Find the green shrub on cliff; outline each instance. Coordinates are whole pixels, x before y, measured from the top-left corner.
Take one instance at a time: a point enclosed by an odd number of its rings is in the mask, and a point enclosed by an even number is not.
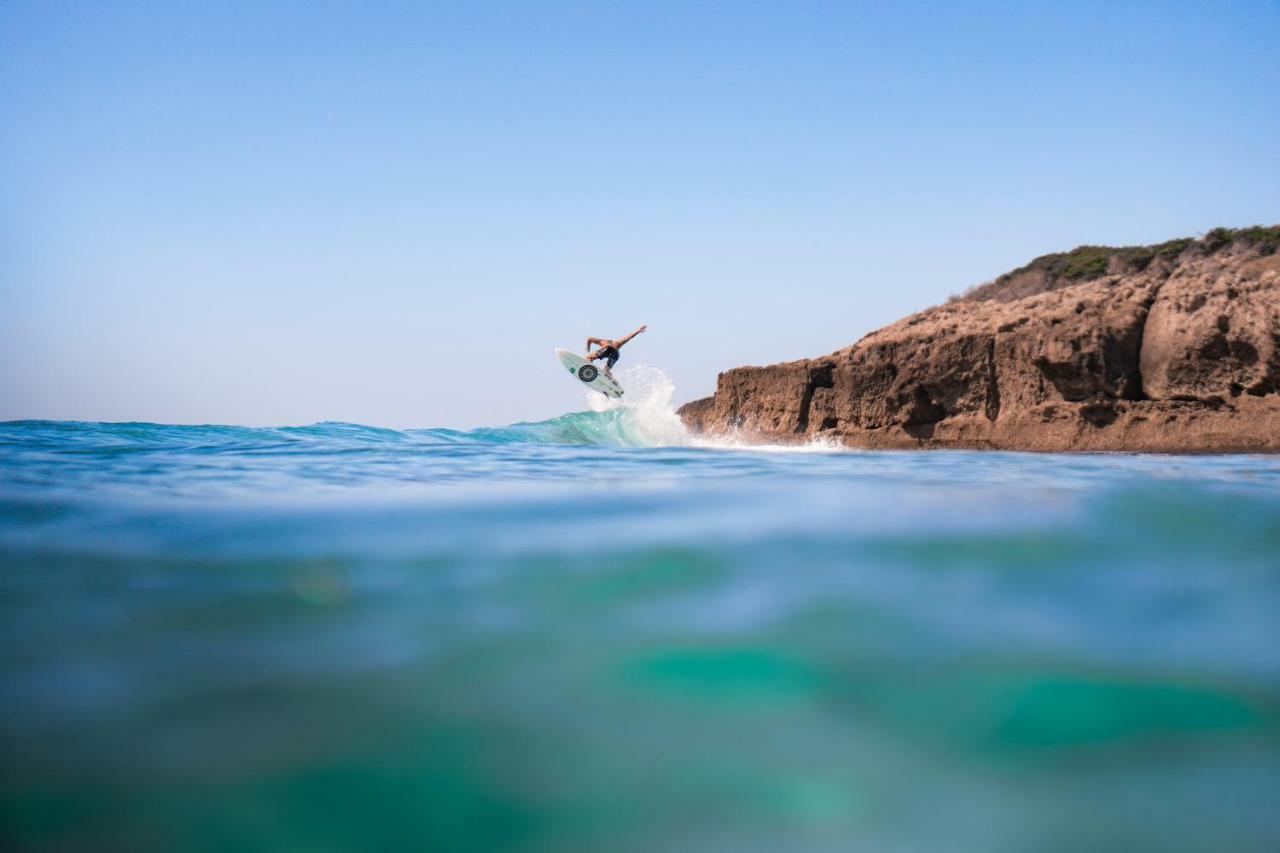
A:
[[[970,290],[958,299],[977,301],[992,299],[1006,301],[1053,290],[1102,277],[1110,272],[1142,272],[1158,259],[1175,265],[1184,252],[1190,251],[1200,255],[1211,255],[1237,244],[1253,247],[1262,255],[1270,255],[1280,250],[1280,225],[1274,226],[1255,226],[1237,229],[1214,228],[1198,240],[1194,238],[1180,238],[1153,245],[1122,247],[1085,245],[1064,253],[1054,253],[1038,257],[1026,265]]]
[[[1201,242],[1206,248],[1206,253],[1211,254],[1233,244],[1242,244],[1257,248],[1262,255],[1271,255],[1280,249],[1280,225],[1267,227],[1263,225],[1237,229],[1216,228],[1207,233]]]

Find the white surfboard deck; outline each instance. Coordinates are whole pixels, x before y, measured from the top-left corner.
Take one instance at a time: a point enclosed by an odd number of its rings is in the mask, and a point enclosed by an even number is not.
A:
[[[612,398],[620,398],[624,392],[620,385],[605,373],[603,363],[591,362],[579,355],[564,349],[556,348],[555,352],[560,361],[571,374],[585,386]]]

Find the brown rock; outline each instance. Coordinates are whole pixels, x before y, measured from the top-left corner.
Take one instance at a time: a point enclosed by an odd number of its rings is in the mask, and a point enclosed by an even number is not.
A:
[[[713,409],[714,397],[705,397],[685,404],[676,411],[686,426],[691,430],[699,433],[708,431],[711,427],[710,415]]]
[[[1280,329],[1280,272],[1262,265],[1234,264],[1208,268],[1196,274],[1181,269],[1170,277],[1150,311],[1142,346],[1141,365],[1147,397],[1158,400],[1183,399],[1210,402],[1247,393],[1258,397],[1276,393],[1280,377],[1280,354],[1277,342]]]
[[[1280,263],[1280,226],[1235,232],[1215,231],[1200,241],[1178,240],[1157,246],[1110,250],[1092,246],[1038,260],[962,298],[904,319],[826,357],[768,366],[735,368],[719,375],[715,396],[688,404],[679,411],[689,429],[773,442],[830,438],[857,447],[984,447],[1027,450],[1280,451]]]

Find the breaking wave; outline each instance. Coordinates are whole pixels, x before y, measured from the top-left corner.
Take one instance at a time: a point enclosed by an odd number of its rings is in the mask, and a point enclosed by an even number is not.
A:
[[[564,414],[547,420],[465,430],[438,428],[398,430],[343,422],[323,422],[305,426],[270,427],[33,421],[16,421],[0,424],[0,443],[10,438],[32,448],[45,446],[67,452],[131,455],[141,452],[178,451],[195,455],[234,453],[343,453],[400,448],[408,451],[415,445],[510,444],[539,444],[614,447],[674,447],[695,445],[694,439],[684,427],[672,404],[674,385],[660,369],[639,365],[617,373],[626,390],[626,397],[614,401],[593,392],[586,392],[588,410]]]
[[[685,428],[673,406],[674,383],[659,369],[641,364],[618,372],[618,379],[626,390],[624,398],[610,399],[591,391],[585,392],[588,410],[564,414],[544,421],[519,423],[500,427],[487,427],[467,431],[441,430],[410,431],[448,440],[485,442],[498,444],[537,443],[614,447],[669,447],[694,446],[694,438]]]

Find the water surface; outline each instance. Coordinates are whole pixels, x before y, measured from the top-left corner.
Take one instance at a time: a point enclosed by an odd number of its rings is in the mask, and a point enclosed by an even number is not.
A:
[[[0,424],[0,816],[11,848],[170,850],[894,850],[1275,849],[1280,837],[1280,463],[1273,458],[745,450],[693,445],[664,407],[631,406],[499,429],[391,431],[340,423],[281,429],[33,422]]]

